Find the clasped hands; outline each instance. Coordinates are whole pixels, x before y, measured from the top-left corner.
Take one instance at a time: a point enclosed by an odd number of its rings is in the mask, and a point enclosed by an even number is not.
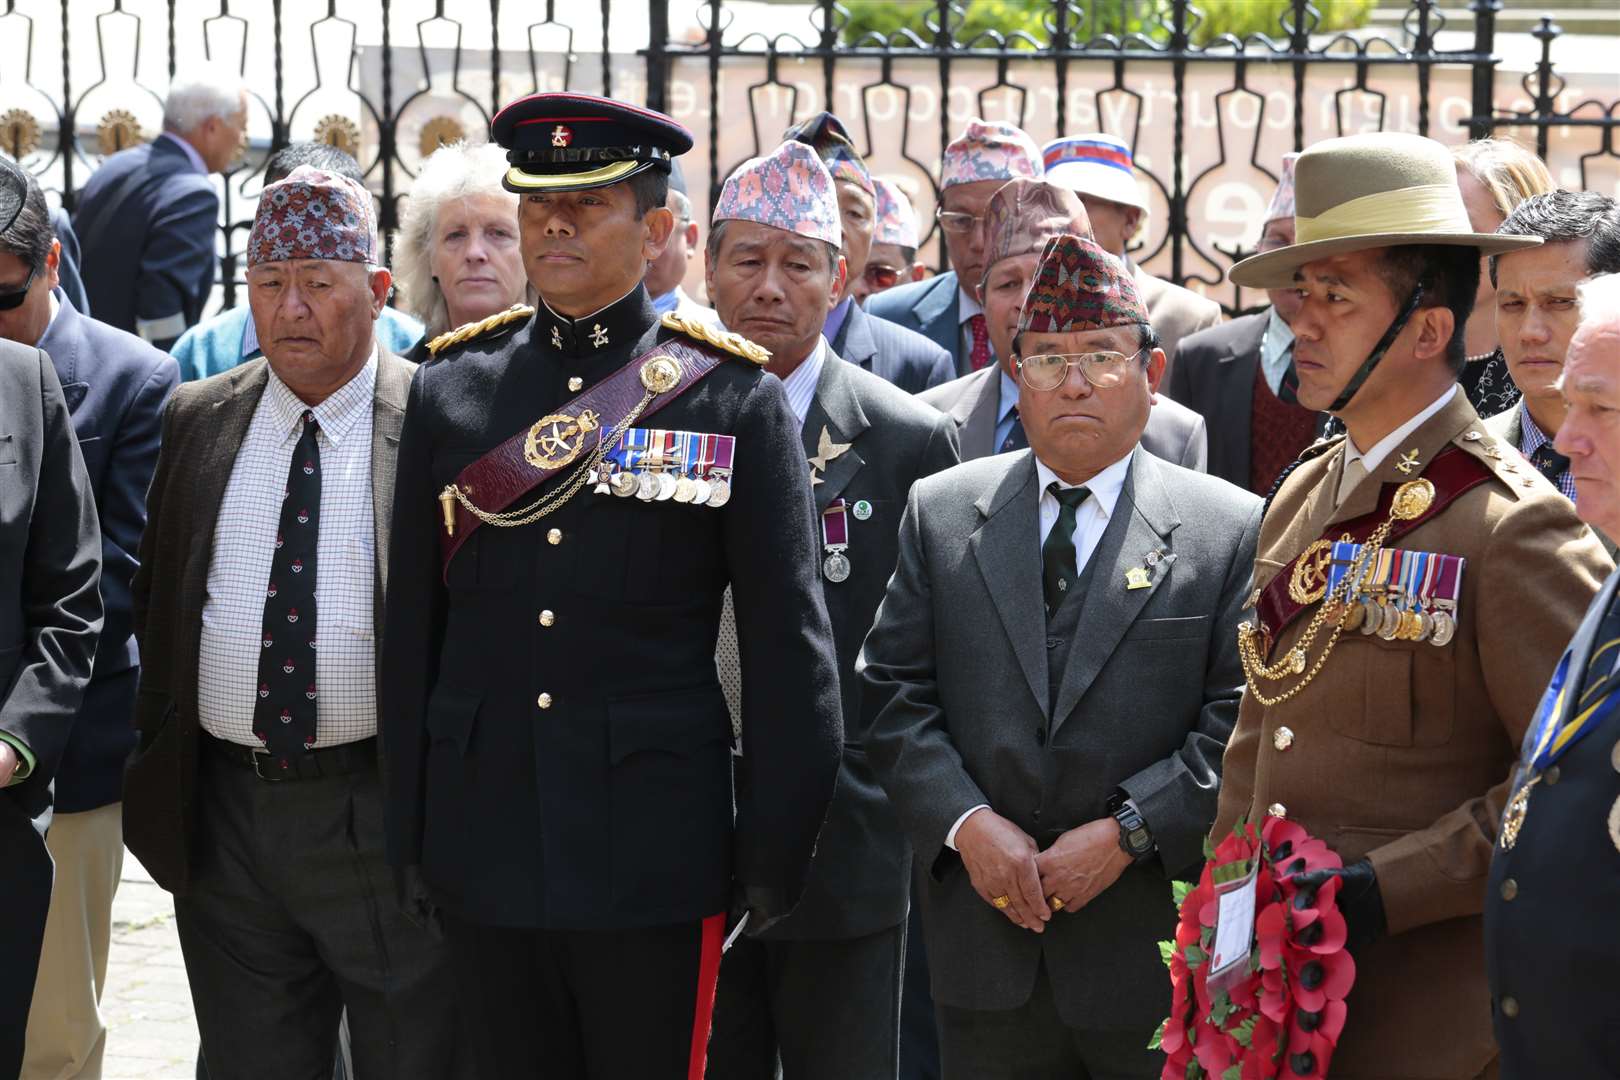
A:
[[[1063,833],[1051,847],[1040,852],[1034,840],[1012,822],[986,807],[971,814],[957,830],[956,846],[978,895],[1019,927],[1041,933],[1055,909],[1070,913],[1084,907],[1118,879],[1131,860],[1119,845],[1119,825],[1112,817],[1095,820]]]

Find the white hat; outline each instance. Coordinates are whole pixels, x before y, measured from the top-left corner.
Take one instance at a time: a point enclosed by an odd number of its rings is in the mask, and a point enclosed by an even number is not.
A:
[[[1148,199],[1134,176],[1132,151],[1122,140],[1103,133],[1090,133],[1051,140],[1042,148],[1047,180],[1083,195],[1087,195],[1138,208],[1145,212],[1149,209]]]

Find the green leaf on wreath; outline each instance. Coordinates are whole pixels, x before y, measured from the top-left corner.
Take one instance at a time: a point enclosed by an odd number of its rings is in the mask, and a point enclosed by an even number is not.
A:
[[[1173,901],[1178,909],[1184,904],[1186,898],[1196,887],[1194,883],[1185,881],[1172,881],[1171,886]]]
[[[1159,1025],[1146,1048],[1151,1051],[1161,1049],[1162,1045],[1162,1039],[1170,1019],[1166,1018]]]
[[[1221,1080],[1242,1080],[1242,1064],[1234,1064],[1225,1069],[1222,1074]]]
[[[1205,861],[1213,861],[1216,856],[1215,847],[1208,836],[1204,836],[1202,843],[1202,850]]]
[[[1197,945],[1190,944],[1186,947],[1185,954],[1186,962],[1190,971],[1203,964],[1207,958],[1205,951]]]
[[[1173,941],[1158,941],[1158,947],[1161,960],[1166,967],[1170,967],[1175,951],[1175,945]]]
[[[1257,1019],[1255,1015],[1251,1014],[1240,1024],[1229,1032],[1238,1044],[1245,1048],[1250,1048],[1252,1044],[1252,1038]]]
[[[1185,1075],[1187,1080],[1205,1080],[1207,1074],[1199,1062],[1195,1059],[1188,1061]]]

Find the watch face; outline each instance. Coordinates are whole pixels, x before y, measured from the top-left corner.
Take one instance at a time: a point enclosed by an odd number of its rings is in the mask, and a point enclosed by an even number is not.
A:
[[[1127,841],[1132,851],[1137,854],[1146,853],[1152,845],[1146,829],[1138,828],[1129,831],[1126,835]]]

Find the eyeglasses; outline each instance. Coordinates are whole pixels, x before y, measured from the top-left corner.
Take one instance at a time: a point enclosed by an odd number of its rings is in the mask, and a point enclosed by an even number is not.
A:
[[[888,289],[897,284],[900,274],[898,269],[886,265],[869,263],[866,267],[863,275],[867,283],[878,289]]]
[[[25,300],[30,289],[38,274],[37,266],[30,273],[27,279],[20,288],[13,291],[0,292],[0,311],[12,310],[20,306]]]
[[[1035,354],[1018,360],[1020,379],[1030,389],[1043,392],[1057,389],[1067,380],[1069,366],[1078,366],[1089,384],[1099,390],[1115,388],[1123,383],[1130,363],[1143,353],[1140,349],[1129,356],[1111,350],[1078,354]]]
[[[960,212],[949,212],[937,209],[935,216],[944,231],[956,235],[964,235],[978,228],[980,219],[972,214]]]

